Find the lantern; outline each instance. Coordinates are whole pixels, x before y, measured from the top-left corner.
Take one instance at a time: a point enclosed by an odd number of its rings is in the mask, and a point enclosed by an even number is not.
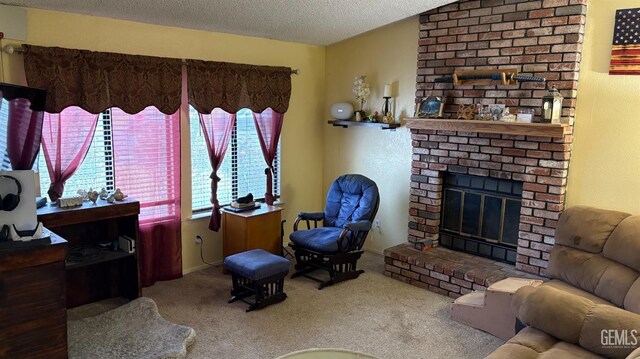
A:
[[[562,106],[563,96],[559,92],[555,86],[553,86],[549,93],[543,97],[541,120],[542,123],[549,123],[558,124],[560,123]]]

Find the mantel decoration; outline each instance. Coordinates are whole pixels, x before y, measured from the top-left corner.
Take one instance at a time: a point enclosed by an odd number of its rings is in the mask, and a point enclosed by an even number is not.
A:
[[[360,101],[360,110],[356,114],[356,121],[361,120],[365,117],[364,104],[366,103],[367,99],[370,94],[370,87],[366,80],[366,76],[362,75],[354,78],[352,91],[356,99]]]
[[[551,123],[556,124],[560,123],[562,108],[563,97],[555,86],[553,86],[549,93],[543,97],[542,114],[541,118],[541,122],[546,123]]]
[[[421,101],[416,104],[415,117],[430,118],[444,118],[443,109],[444,111],[444,105],[446,101],[446,97],[440,96],[428,96]]]

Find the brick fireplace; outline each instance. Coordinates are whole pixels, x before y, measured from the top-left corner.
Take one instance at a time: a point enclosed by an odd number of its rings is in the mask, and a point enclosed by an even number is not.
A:
[[[555,85],[565,98],[563,105],[563,121],[570,125],[565,136],[549,137],[473,132],[411,129],[413,151],[408,240],[414,249],[426,249],[439,245],[443,202],[443,183],[446,174],[453,173],[517,181],[522,183],[522,196],[517,239],[516,268],[529,273],[544,275],[550,251],[554,243],[554,233],[559,214],[563,211],[571,153],[573,125],[586,12],[587,0],[463,0],[420,15],[420,29],[416,101],[430,95],[448,97],[445,111],[455,117],[459,104],[503,104],[515,110],[520,107],[533,108],[539,117],[543,96]],[[524,83],[508,86],[455,86],[444,83],[434,83],[434,79],[464,69],[493,69],[502,67],[518,69],[520,73],[547,78],[547,83]],[[387,264],[398,260],[388,255]],[[411,257],[406,253],[399,257]]]

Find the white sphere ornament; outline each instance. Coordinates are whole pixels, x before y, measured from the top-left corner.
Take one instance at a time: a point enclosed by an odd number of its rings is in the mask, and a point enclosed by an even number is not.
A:
[[[352,118],[354,113],[354,109],[351,104],[346,102],[341,102],[343,103],[338,103],[334,104],[331,108],[331,114],[335,119],[342,120],[348,120]]]

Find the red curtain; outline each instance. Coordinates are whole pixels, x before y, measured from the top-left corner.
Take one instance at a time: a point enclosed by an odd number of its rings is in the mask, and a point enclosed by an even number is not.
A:
[[[13,170],[28,170],[32,169],[40,147],[42,132],[44,113],[43,111],[34,111],[30,108],[31,103],[28,99],[22,98],[17,98],[9,101],[8,111],[7,148],[8,154]]]
[[[182,277],[182,257],[180,227],[180,130],[179,111],[170,115],[163,114],[154,107],[148,107],[135,115],[130,115],[117,108],[111,110],[114,150],[115,185],[126,194],[139,201],[141,209],[139,227],[139,264],[142,286],[150,286],[158,280],[167,280]]]
[[[254,119],[260,144],[265,161],[267,165],[265,172],[267,179],[267,191],[265,194],[265,200],[267,204],[272,205],[274,201],[272,180],[274,171],[273,166],[273,162],[277,154],[277,148],[282,128],[284,114],[273,111],[271,108],[268,108],[261,113],[257,113],[253,112]]]
[[[231,114],[219,108],[215,108],[210,114],[199,114],[200,124],[205,140],[212,169],[211,177],[211,202],[214,206],[209,224],[210,229],[217,232],[219,230],[221,220],[220,207],[217,196],[217,189],[218,183],[221,179],[217,176],[217,171],[220,167],[222,163],[229,143],[236,118],[236,114]]]
[[[91,114],[78,107],[69,107],[57,114],[45,113],[44,117],[42,135],[42,145],[51,183],[48,193],[51,200],[55,201],[63,195],[65,182],[73,175],[84,159],[91,144],[97,123],[98,115]]]

